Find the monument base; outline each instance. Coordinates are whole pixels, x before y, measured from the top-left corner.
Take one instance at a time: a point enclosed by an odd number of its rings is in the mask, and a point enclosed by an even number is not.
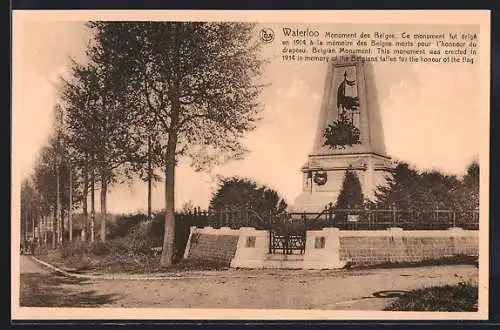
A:
[[[303,212],[312,213],[321,212],[330,202],[335,204],[338,196],[342,188],[346,170],[349,170],[356,173],[359,179],[365,199],[372,199],[378,186],[386,183],[388,172],[391,168],[392,164],[389,157],[371,153],[365,153],[361,154],[335,154],[313,155],[309,155],[309,162],[302,168],[303,176],[303,190],[290,207],[289,212]],[[318,174],[326,178],[326,182],[319,182],[315,179]]]

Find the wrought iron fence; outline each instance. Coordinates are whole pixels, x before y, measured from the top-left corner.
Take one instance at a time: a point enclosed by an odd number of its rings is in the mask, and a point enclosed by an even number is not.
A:
[[[316,230],[327,227],[335,227],[345,230],[383,230],[393,227],[398,227],[407,230],[433,230],[446,229],[452,227],[458,227],[469,230],[477,230],[479,226],[479,209],[465,211],[446,209],[419,210],[415,209],[399,209],[394,206],[389,209],[373,209],[367,208],[345,209],[338,209],[330,206],[325,208],[322,212],[312,213],[284,213],[278,214],[258,212],[250,208],[234,210],[228,209],[203,211],[199,208],[187,213],[177,214],[177,219],[198,227],[211,226],[216,228],[225,227],[235,228],[246,227],[253,227],[259,229],[274,229],[279,222],[286,221],[292,229],[295,223],[298,229],[303,227],[307,230]]]
[[[335,227],[344,230],[383,230],[393,227],[398,227],[407,230],[440,230],[454,227],[458,227],[469,230],[477,230],[479,227],[479,211],[475,210],[459,211],[447,209],[422,210],[402,209],[392,208],[390,209],[329,209],[320,213],[313,214],[309,213],[293,213],[289,215],[293,218],[300,217],[304,218],[307,222],[306,226],[308,230],[319,229],[326,227]]]
[[[215,228],[228,227],[236,229],[242,227],[253,227],[259,229],[268,229],[274,219],[274,215],[270,213],[267,214],[259,213],[250,208],[236,210],[228,208],[220,210],[202,210],[198,207],[192,211],[183,213],[176,214],[177,220],[187,222],[191,225],[201,227],[210,226]]]

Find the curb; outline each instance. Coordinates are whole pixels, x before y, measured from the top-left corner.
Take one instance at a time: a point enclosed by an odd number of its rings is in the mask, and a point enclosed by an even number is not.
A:
[[[212,278],[216,279],[225,278],[257,278],[257,275],[222,275],[200,276],[150,276],[118,275],[102,275],[80,274],[75,273],[67,271],[46,262],[39,259],[34,256],[30,256],[32,260],[56,272],[68,277],[77,278],[99,280],[129,280],[146,281],[169,280],[175,280],[198,279],[208,279]]]

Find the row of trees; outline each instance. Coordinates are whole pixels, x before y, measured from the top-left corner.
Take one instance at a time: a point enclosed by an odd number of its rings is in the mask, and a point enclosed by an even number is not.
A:
[[[361,183],[355,171],[346,170],[340,192],[334,207],[340,209],[369,207],[389,209],[394,205],[402,209],[409,209],[432,210],[436,208],[460,210],[473,210],[479,207],[479,164],[475,161],[467,166],[465,175],[460,178],[455,175],[448,175],[436,170],[428,171],[418,169],[405,162],[398,162],[394,168],[387,174],[387,181],[385,185],[377,186],[374,200],[367,200],[363,193]],[[219,184],[210,201],[209,208],[216,211],[223,211],[229,207],[233,211],[251,208],[260,214],[276,214],[286,210],[287,204],[278,192],[264,185],[260,185],[251,179],[236,177],[220,179]]]
[[[432,210],[437,208],[469,211],[479,207],[479,164],[475,161],[467,166],[465,175],[460,178],[455,175],[448,175],[436,170],[428,171],[418,169],[405,162],[398,162],[394,168],[387,174],[387,181],[385,185],[377,186],[374,200],[367,200],[363,194],[361,182],[355,171],[346,170],[340,192],[334,207],[340,209],[369,207],[376,208],[389,209],[394,205],[401,209]],[[261,214],[278,214],[286,210],[287,204],[280,194],[271,188],[259,184],[252,179],[237,177],[221,178],[217,188],[213,194],[209,204],[209,209],[216,211],[238,211],[250,208]],[[195,207],[191,204],[184,207],[185,212],[193,211]]]
[[[391,171],[387,177],[387,184],[377,187],[374,200],[369,201],[365,200],[359,179],[354,171],[346,171],[343,185],[336,203],[336,207],[341,209],[368,206],[388,209],[393,205],[403,209],[415,209],[428,210],[436,208],[462,210],[472,210],[479,207],[479,164],[475,161],[468,165],[465,174],[461,179],[454,175],[448,175],[436,170],[428,171],[421,171],[404,162],[399,162]]]
[[[257,100],[262,88],[258,81],[264,61],[259,58],[259,43],[253,39],[254,24],[237,23],[164,22],[89,22],[88,26],[93,34],[87,49],[87,63],[78,63],[73,60],[69,77],[60,77],[60,101],[56,109],[55,127],[47,145],[42,151],[32,178],[24,184],[36,192],[39,218],[51,216],[55,234],[54,243],[61,242],[64,213],[81,204],[84,216],[82,238],[85,239],[88,225],[88,194],[91,200],[90,239],[94,238],[93,223],[95,190],[99,188],[101,221],[99,239],[106,240],[107,197],[110,186],[139,177],[148,182],[148,210],[151,215],[151,190],[153,182],[160,178],[156,171],[163,169],[165,184],[165,229],[161,264],[171,264],[174,245],[174,204],[175,170],[179,157],[190,156],[194,169],[201,170],[243,156],[247,151],[240,142],[245,133],[255,128],[261,108]],[[23,195],[23,204],[28,208]]]

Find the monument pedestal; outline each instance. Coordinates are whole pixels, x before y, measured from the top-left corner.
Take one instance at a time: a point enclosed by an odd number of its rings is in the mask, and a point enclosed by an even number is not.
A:
[[[303,187],[302,191],[290,208],[290,212],[321,212],[331,201],[334,205],[342,188],[346,170],[349,170],[356,173],[360,181],[363,194],[366,199],[373,199],[377,186],[385,183],[388,172],[391,167],[391,162],[390,158],[375,154],[369,153],[367,154],[355,154],[314,156],[310,156],[309,162],[302,168],[303,176]],[[321,185],[315,182],[315,177],[318,173],[324,176],[326,173],[326,182]]]

